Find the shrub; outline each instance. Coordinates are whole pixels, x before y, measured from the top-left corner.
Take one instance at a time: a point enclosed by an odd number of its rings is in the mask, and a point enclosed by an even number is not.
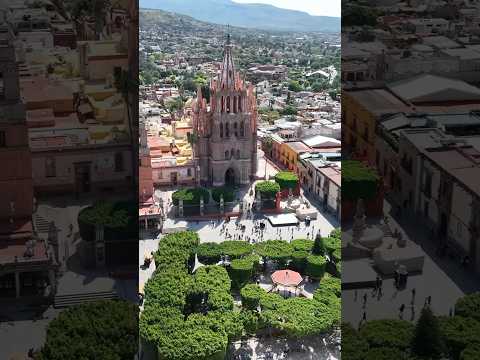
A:
[[[320,291],[322,293],[329,294],[333,294],[338,297],[341,297],[341,279],[327,275],[321,279],[318,290],[316,291]]]
[[[177,269],[169,269],[159,272],[155,272],[153,276],[146,282],[144,290],[145,291],[146,303],[155,303],[165,307],[176,307],[182,310],[186,303],[186,297],[188,289],[191,287],[192,283],[191,278],[185,270],[181,271]]]
[[[324,238],[321,237],[320,234],[318,234],[315,239],[314,244],[312,249],[312,253],[316,255],[322,255],[322,256],[326,254],[326,251],[324,243]]]
[[[225,291],[213,291],[209,293],[208,298],[207,305],[211,311],[232,311],[234,304],[234,300],[230,293]]]
[[[280,187],[278,183],[271,181],[264,181],[257,183],[255,187],[255,191],[260,193],[262,199],[274,199],[277,193],[280,191]]]
[[[476,360],[480,359],[480,341],[476,343],[468,346],[462,352],[460,356],[460,360]]]
[[[292,260],[291,265],[293,269],[303,274],[305,271],[307,264],[307,258],[310,254],[306,251],[296,250],[292,252],[291,256]]]
[[[230,265],[229,272],[232,282],[234,288],[238,289],[245,285],[252,277],[254,273],[254,269],[256,265],[259,261],[258,256],[250,256],[240,259],[233,259]]]
[[[243,307],[250,310],[256,310],[259,305],[261,299],[267,292],[259,286],[255,284],[248,284],[242,288],[240,292],[242,304],[242,308]]]
[[[253,249],[252,245],[244,241],[238,241],[232,240],[234,241],[225,241],[220,243],[220,247],[222,254],[227,256],[233,259],[243,257],[248,255],[252,253]]]
[[[321,279],[323,276],[325,272],[326,264],[326,260],[323,256],[315,255],[311,255],[307,257],[307,263],[306,272],[311,278],[316,279]]]
[[[388,347],[403,350],[409,349],[413,337],[414,327],[409,321],[390,319],[388,320],[373,320],[368,322],[362,326],[359,332],[362,337],[369,343],[370,347]]]
[[[157,303],[149,303],[145,305],[140,318],[139,326],[139,330],[141,338],[152,344],[157,342],[160,337],[168,332],[177,330],[182,328],[184,321],[184,316],[182,312],[179,308],[171,307],[164,307]]]
[[[196,251],[198,259],[202,264],[207,265],[212,265],[216,264],[220,261],[222,253],[222,247],[217,243],[202,243],[197,247]]]
[[[443,339],[448,349],[449,353],[453,359],[458,359],[462,351],[470,344],[480,341],[477,334],[480,334],[480,323],[472,318],[467,318],[459,316],[454,316],[452,317],[439,317],[439,323]]]
[[[326,238],[324,238],[322,239],[326,250],[329,254],[331,254],[336,250],[342,249],[341,248],[341,240],[342,239],[330,236]]]
[[[357,331],[348,323],[344,323],[341,328],[342,344],[342,360],[365,360],[365,355],[369,348],[367,341],[361,337]]]
[[[197,269],[194,275],[194,282],[192,285],[191,293],[200,294],[202,293],[207,294],[214,291],[230,291],[231,286],[231,282],[226,269],[220,266],[212,265],[204,266]]]
[[[48,324],[46,340],[36,359],[45,360],[72,360],[81,358],[86,359],[133,359],[138,349],[138,307],[134,304],[123,301],[102,300],[73,306],[59,313],[59,315]]]
[[[288,171],[280,171],[282,172],[278,172],[275,176],[275,180],[279,185],[281,190],[288,189],[294,189],[298,185],[298,181],[299,181],[298,177],[295,173]]]
[[[216,188],[212,188],[212,197],[215,202],[220,203],[220,200],[222,194],[223,196],[224,202],[231,202],[235,200],[235,192],[233,188],[229,187],[220,187]]]
[[[463,297],[458,300],[455,306],[455,315],[472,318],[480,322],[480,291]]]
[[[342,161],[342,199],[354,201],[360,198],[367,200],[374,198],[376,196],[379,178],[375,172],[364,165],[360,161]]]
[[[255,251],[258,255],[269,259],[273,261],[277,261],[281,265],[285,265],[290,258],[293,251],[293,246],[289,243],[283,240],[269,240],[256,244]]]
[[[172,195],[172,201],[174,205],[179,205],[179,200],[183,200],[184,205],[200,205],[200,198],[203,198],[205,204],[209,204],[210,195],[209,191],[204,188],[187,188],[176,191]]]
[[[294,239],[296,240],[292,240],[291,244],[296,251],[305,251],[309,252],[312,250],[314,243],[312,240],[304,239]]]
[[[394,359],[401,360],[407,360],[406,353],[398,349],[394,348],[382,347],[378,347],[380,348],[373,348],[367,351],[364,359],[386,360],[390,360]]]
[[[95,238],[95,227],[99,225],[104,227],[104,238],[107,240],[117,240],[130,239],[138,236],[138,215],[135,204],[131,202],[113,202],[101,201],[80,211],[77,219],[78,221],[80,236],[87,241],[93,241]]]
[[[337,250],[333,251],[332,255],[332,259],[335,263],[339,263],[341,259],[341,249],[335,249]]]

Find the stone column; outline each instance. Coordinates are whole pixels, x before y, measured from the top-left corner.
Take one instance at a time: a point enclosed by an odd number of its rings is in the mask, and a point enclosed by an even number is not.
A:
[[[224,204],[224,199],[222,194],[220,197],[220,210],[221,214],[224,214],[225,213]]]
[[[97,225],[95,229],[95,261],[96,267],[101,267],[105,266],[105,252],[104,231],[104,227],[101,225]]]
[[[15,272],[15,282],[16,298],[19,298],[20,296],[20,285],[21,287],[20,278],[20,274],[19,272]]]
[[[179,210],[178,215],[179,217],[183,217],[184,215],[183,200],[184,199],[180,199],[179,201],[179,205],[178,210]]]

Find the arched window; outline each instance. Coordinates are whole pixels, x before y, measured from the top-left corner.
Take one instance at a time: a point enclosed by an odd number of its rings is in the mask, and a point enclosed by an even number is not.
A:
[[[229,159],[229,151],[227,151],[229,150],[225,151],[225,159]]]
[[[244,122],[241,122],[240,127],[240,136],[243,137],[245,136]]]
[[[229,124],[227,121],[226,126],[225,133],[226,131],[226,137],[230,137],[229,128]]]
[[[223,123],[220,123],[220,137],[223,138]]]
[[[233,99],[233,112],[236,113],[237,113],[237,101],[238,97],[236,96],[234,96]]]
[[[240,159],[240,150],[237,150],[237,157],[236,155],[237,159]]]
[[[235,151],[233,148],[231,151],[230,157],[231,155],[231,158],[235,156]]]
[[[230,113],[231,110],[230,97],[229,95],[227,98],[226,110],[227,108],[227,113]]]
[[[238,101],[238,112],[242,112],[242,98],[243,97],[239,96]]]
[[[234,124],[234,131],[235,137],[238,137],[238,126],[236,122]]]
[[[224,98],[222,95],[221,100],[221,112],[225,112],[225,109]]]

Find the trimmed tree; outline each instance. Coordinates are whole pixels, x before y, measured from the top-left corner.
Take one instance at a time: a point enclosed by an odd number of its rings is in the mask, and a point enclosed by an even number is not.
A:
[[[290,265],[294,270],[300,272],[298,273],[304,274],[306,269],[307,263],[307,258],[309,255],[308,251],[296,250],[292,252],[291,257],[292,261],[291,261]]]
[[[229,187],[220,187],[216,188],[212,188],[212,197],[215,202],[220,203],[220,199],[223,194],[224,203],[225,202],[230,202],[234,201],[235,197],[235,192],[233,188]]]
[[[217,243],[202,243],[197,247],[196,251],[198,259],[202,264],[207,265],[212,265],[216,264],[220,261],[222,253],[222,247]]]
[[[322,256],[326,254],[326,248],[325,250],[324,239],[320,236],[322,235],[318,234],[315,239],[314,244],[312,249],[312,253],[316,255],[322,255]]]
[[[255,189],[256,193],[260,193],[262,199],[274,199],[276,195],[280,190],[280,188],[279,184],[273,181],[263,181],[256,184]]]
[[[233,287],[237,289],[241,288],[243,286],[252,278],[256,264],[259,262],[258,256],[250,256],[240,259],[236,259],[232,260],[229,269],[229,274],[231,278]]]
[[[439,324],[437,319],[429,308],[425,308],[421,310],[421,315],[416,325],[412,342],[411,349],[414,354],[422,358],[439,359],[444,351],[444,344],[440,330]]]
[[[219,244],[222,254],[227,256],[232,259],[240,258],[251,254],[253,250],[253,246],[245,241],[238,241],[232,240],[234,241],[225,241]]]
[[[288,171],[279,171],[275,176],[275,180],[279,185],[281,190],[288,189],[293,189],[297,187],[299,181],[298,177],[295,173]]]
[[[455,306],[455,315],[466,317],[470,317],[480,322],[480,291],[472,294],[464,296],[458,300]]]
[[[261,298],[267,294],[266,291],[259,286],[255,284],[248,284],[242,288],[240,292],[242,304],[243,307],[250,310],[256,310],[260,303]]]
[[[172,194],[172,200],[173,204],[177,206],[179,204],[179,200],[183,200],[184,205],[200,205],[200,199],[203,198],[205,204],[208,204],[210,199],[210,194],[208,190],[204,188],[186,188],[177,191]]]
[[[307,261],[306,274],[310,276],[311,278],[316,279],[320,279],[324,276],[326,267],[326,260],[324,256],[316,255],[311,255],[307,257]]]

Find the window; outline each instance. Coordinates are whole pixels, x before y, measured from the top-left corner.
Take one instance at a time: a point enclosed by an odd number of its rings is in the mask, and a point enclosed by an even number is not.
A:
[[[220,137],[223,138],[223,123],[220,123]]]
[[[242,112],[242,98],[240,95],[238,98],[238,112]]]
[[[188,168],[187,171],[187,176],[190,177],[191,177],[191,172],[192,174],[191,169],[192,168]]]
[[[235,155],[235,150],[233,149],[231,149],[230,157],[233,158]]]
[[[221,111],[222,113],[225,112],[225,105],[224,98],[222,95],[221,100]]]
[[[231,109],[230,96],[228,96],[227,99],[227,106],[226,104],[227,113],[230,113]]]
[[[45,160],[45,163],[46,177],[56,177],[56,163],[55,158],[51,157],[47,157]]]
[[[226,131],[226,137],[230,137],[229,128],[229,123],[226,123],[226,128],[225,133]]]
[[[229,151],[227,151],[229,150],[225,151],[225,159],[229,159]]]
[[[0,131],[0,147],[6,147],[6,140],[5,131]]]
[[[123,153],[116,153],[115,156],[115,172],[120,172],[124,171],[123,157]]]
[[[234,126],[234,131],[235,137],[238,137],[238,125],[235,121]]]
[[[240,150],[237,150],[237,159],[240,159]]]
[[[245,136],[244,122],[243,124],[243,121],[240,125],[240,136],[243,137]]]
[[[236,113],[237,113],[237,108],[238,110],[237,103],[237,99],[238,99],[235,95],[233,98],[233,112]]]

